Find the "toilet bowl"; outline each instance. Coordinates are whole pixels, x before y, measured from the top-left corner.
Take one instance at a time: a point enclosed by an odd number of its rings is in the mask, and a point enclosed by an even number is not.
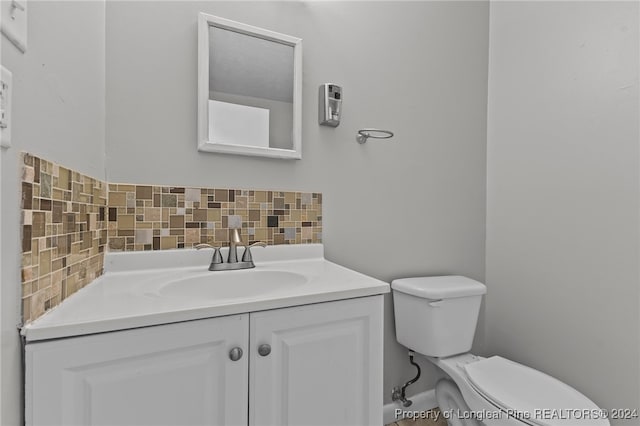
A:
[[[542,372],[499,356],[484,358],[469,353],[475,332],[481,300],[487,289],[482,283],[461,276],[444,276],[399,279],[392,282],[397,340],[406,347],[421,354],[447,374],[448,378],[439,381],[436,387],[436,397],[443,415],[451,426],[578,426],[609,426],[605,412],[585,396],[570,386]]]

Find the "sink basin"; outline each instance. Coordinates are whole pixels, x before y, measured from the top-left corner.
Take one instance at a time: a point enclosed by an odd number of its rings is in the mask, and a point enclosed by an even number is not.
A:
[[[284,271],[255,270],[241,271],[222,271],[210,272],[171,281],[161,286],[158,290],[159,295],[171,297],[183,297],[203,299],[228,299],[251,298],[277,292],[298,286],[307,282],[306,276],[300,274]]]

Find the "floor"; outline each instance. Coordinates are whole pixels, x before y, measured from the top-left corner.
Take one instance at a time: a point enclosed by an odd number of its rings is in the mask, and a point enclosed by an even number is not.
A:
[[[387,426],[447,426],[447,422],[438,408],[433,409],[425,412],[418,412],[418,418],[414,419],[405,419],[386,425]]]

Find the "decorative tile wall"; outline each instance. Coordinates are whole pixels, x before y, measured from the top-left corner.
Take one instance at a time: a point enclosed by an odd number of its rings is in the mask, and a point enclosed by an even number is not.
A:
[[[322,222],[322,194],[310,193],[246,190],[110,184],[108,199],[108,233],[110,250],[151,250],[189,248],[201,243],[207,243],[218,246],[228,245],[229,228],[241,227],[241,238],[247,242],[263,241],[270,245],[312,243],[321,242]]]
[[[107,190],[106,183],[25,153],[22,158],[24,163],[22,181],[22,294],[23,322],[30,322],[102,274],[105,246],[107,242],[106,216]]]
[[[23,154],[22,199],[22,287],[23,319],[25,323],[32,321],[102,274],[105,249],[112,251],[191,248],[200,243],[207,243],[218,246],[228,245],[228,233],[230,228],[240,227],[242,239],[248,242],[263,241],[270,245],[316,243],[322,242],[322,193],[311,193],[232,189],[177,187],[121,184],[109,184],[29,154]]]

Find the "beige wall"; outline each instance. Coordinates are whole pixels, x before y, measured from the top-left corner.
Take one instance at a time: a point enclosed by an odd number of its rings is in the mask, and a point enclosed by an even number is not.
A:
[[[491,2],[489,74],[487,240],[487,350],[504,355],[555,376],[578,389],[604,408],[638,408],[640,397],[639,309],[640,293],[638,264],[639,254],[639,64],[638,2]],[[639,424],[636,418],[628,424]]]
[[[488,2],[170,2],[107,2],[107,177],[108,181],[160,184],[315,191],[323,193],[323,238],[328,259],[384,280],[413,275],[457,273],[484,280],[486,87],[487,83]],[[199,153],[196,149],[196,16],[201,11],[303,38],[303,160],[289,161]],[[412,378],[415,370],[407,363],[405,350],[395,343],[392,308],[386,303],[385,398],[388,402],[391,387]],[[328,81],[344,86],[343,119],[339,127],[330,128],[317,125],[318,86]],[[356,130],[367,126],[393,130],[397,136],[387,141],[370,140],[365,146],[355,142]],[[425,377],[410,392],[433,387],[434,370],[424,361]]]

